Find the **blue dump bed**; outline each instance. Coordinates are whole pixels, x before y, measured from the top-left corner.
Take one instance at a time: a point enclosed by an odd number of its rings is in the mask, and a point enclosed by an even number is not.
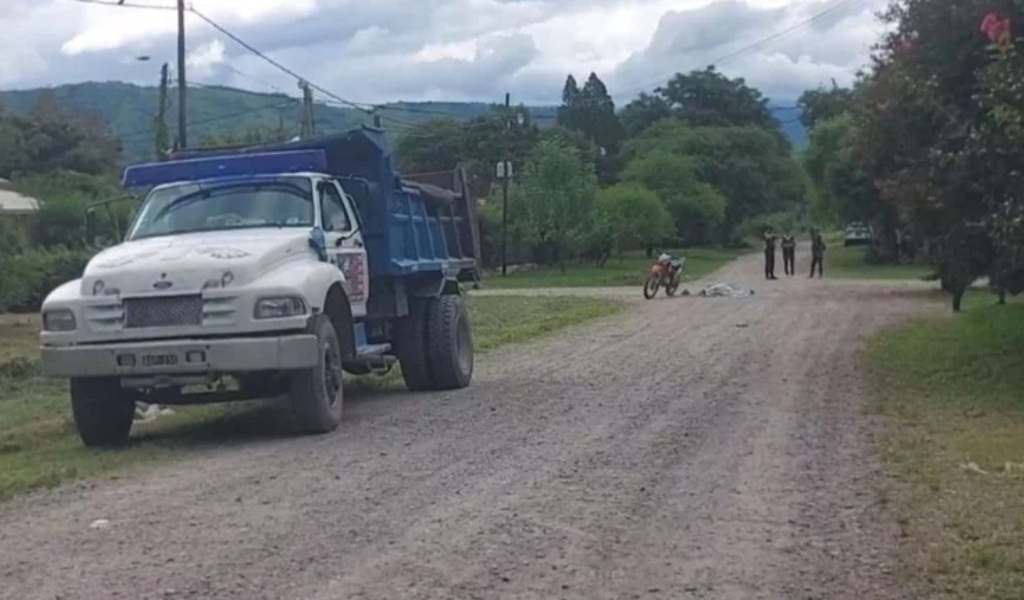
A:
[[[178,181],[212,181],[302,172],[324,173],[338,178],[348,194],[354,198],[362,218],[363,234],[369,256],[371,275],[393,277],[438,274],[465,279],[475,278],[479,255],[479,241],[474,202],[470,196],[464,171],[458,168],[453,171],[403,179],[396,171],[391,148],[382,130],[363,128],[342,134],[270,146],[178,152],[171,161],[129,167],[125,172],[124,185],[129,188],[146,187]]]

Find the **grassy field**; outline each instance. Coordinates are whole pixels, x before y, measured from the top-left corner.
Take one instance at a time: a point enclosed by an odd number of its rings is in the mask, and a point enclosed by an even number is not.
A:
[[[919,279],[933,272],[931,268],[926,265],[911,264],[907,265],[876,265],[870,264],[865,261],[866,248],[862,246],[843,247],[842,240],[837,238],[828,241],[828,248],[826,253],[825,276],[830,277],[852,279],[877,279],[882,280],[905,279]]]
[[[39,321],[37,315],[0,314],[0,361],[0,365],[8,364],[17,359],[23,359],[30,358],[34,360],[38,352],[38,341]]]
[[[877,337],[870,346],[869,361],[878,386],[881,411],[895,420],[885,450],[895,482],[887,497],[898,514],[903,531],[902,553],[906,560],[904,573],[915,598],[1020,598],[1024,587],[1024,351],[1024,302],[995,307],[991,295],[979,292],[969,296],[968,312],[955,317],[918,321]]]
[[[531,271],[510,273],[506,278],[498,274],[485,277],[481,285],[486,288],[506,289],[510,288],[561,287],[642,286],[653,260],[640,253],[630,253],[621,258],[613,258],[602,268],[589,263],[573,263],[568,266],[566,273],[562,273],[558,267],[547,267]],[[691,280],[699,278],[721,268],[744,251],[703,248],[669,251],[677,255],[686,257],[686,278]]]
[[[37,376],[37,323],[33,317],[16,320],[6,315],[0,321],[3,345],[0,363],[0,500],[35,488],[55,485],[67,480],[101,476],[118,477],[122,473],[158,460],[185,459],[209,447],[259,438],[291,436],[288,404],[261,401],[200,407],[175,408],[175,414],[133,426],[133,442],[128,449],[111,451],[87,449],[80,443],[71,420],[66,383]],[[482,351],[546,335],[587,320],[612,314],[622,308],[618,303],[592,299],[486,297],[470,299],[477,348]],[[382,387],[400,387],[401,377],[393,373],[384,378],[360,377],[346,388],[356,397]]]

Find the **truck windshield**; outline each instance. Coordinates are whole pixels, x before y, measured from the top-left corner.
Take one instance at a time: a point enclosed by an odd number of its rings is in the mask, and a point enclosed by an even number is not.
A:
[[[219,185],[199,184],[186,184],[158,189],[151,193],[141,209],[128,238],[133,239],[197,232],[266,227],[311,227],[314,222],[314,208],[311,183],[308,179],[296,177],[263,182],[249,182]]]

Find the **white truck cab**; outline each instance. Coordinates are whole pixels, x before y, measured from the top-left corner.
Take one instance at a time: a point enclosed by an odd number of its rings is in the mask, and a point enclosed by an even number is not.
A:
[[[317,434],[334,430],[341,420],[343,370],[359,374],[400,363],[407,384],[412,390],[453,389],[468,386],[473,369],[471,326],[453,274],[475,267],[469,198],[434,188],[405,185],[391,169],[390,151],[379,131],[359,131],[314,142],[314,147],[190,158],[127,168],[125,187],[150,186],[123,243],[100,252],[88,264],[81,278],[58,287],[43,301],[41,342],[42,366],[48,375],[70,378],[72,413],[86,445],[118,445],[128,440],[136,403],[203,403],[289,394],[299,429]],[[465,216],[457,214],[452,199],[462,199]],[[365,223],[361,207],[373,218]]]

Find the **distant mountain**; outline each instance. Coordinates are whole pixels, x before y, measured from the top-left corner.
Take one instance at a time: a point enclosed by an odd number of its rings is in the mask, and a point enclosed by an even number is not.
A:
[[[299,132],[300,106],[297,100],[282,94],[266,94],[219,86],[189,88],[189,142],[194,144],[208,138],[238,137],[255,130],[293,136]],[[110,131],[122,141],[125,163],[153,159],[153,121],[158,105],[158,88],[141,86],[120,82],[87,82],[49,88],[60,106],[69,112],[93,114],[109,124]],[[384,126],[398,132],[407,126],[446,116],[459,120],[467,120],[486,113],[492,105],[478,102],[394,102],[378,112],[384,119]],[[326,133],[340,132],[372,122],[372,117],[363,111],[318,103],[316,114],[318,132]],[[28,114],[43,89],[0,91],[0,106],[16,114]],[[801,147],[806,141],[806,135],[799,123],[792,123],[793,112],[781,109],[777,116],[795,145]],[[542,127],[554,126],[557,114],[557,106],[531,106],[530,110],[535,122]],[[176,90],[171,90],[171,108],[167,120],[173,136],[176,125]]]
[[[808,140],[808,132],[799,120],[800,114],[800,110],[792,106],[785,107],[770,107],[770,111],[780,124],[782,131],[790,141],[794,148],[801,150],[807,146]]]

